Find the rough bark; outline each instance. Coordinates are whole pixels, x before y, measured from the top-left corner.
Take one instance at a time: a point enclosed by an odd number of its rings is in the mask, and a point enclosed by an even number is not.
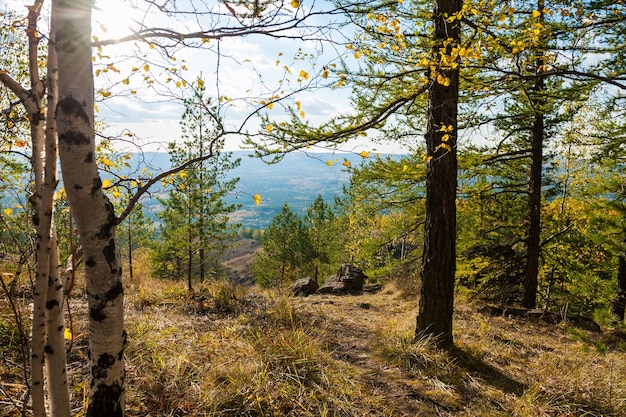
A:
[[[54,8],[51,15],[56,41],[55,47],[58,55],[59,93],[57,116],[61,169],[68,201],[76,222],[85,261],[86,287],[89,306],[89,341],[88,354],[90,359],[91,375],[87,416],[92,417],[98,416],[119,417],[124,415],[124,355],[125,336],[123,314],[123,302],[122,271],[116,236],[117,221],[113,206],[104,194],[96,160],[94,125],[94,90],[92,70],[91,37],[91,17],[93,0],[53,0]]]
[[[545,131],[544,111],[545,99],[541,95],[545,88],[544,70],[546,58],[540,51],[537,58],[537,77],[533,90],[534,97],[530,98],[534,113],[531,143],[531,165],[529,181],[529,202],[527,248],[527,258],[525,271],[524,292],[522,303],[523,307],[531,309],[536,308],[536,301],[538,289],[538,278],[541,247],[541,214],[543,151],[543,146]],[[544,0],[538,0],[538,10],[543,14],[544,6]]]
[[[456,152],[459,68],[440,68],[436,70],[449,81],[449,85],[438,82],[435,74],[429,88],[428,113],[426,140],[428,158],[426,177],[426,208],[423,262],[421,274],[422,279],[416,330],[416,338],[427,334],[435,336],[437,345],[443,348],[449,348],[453,345],[452,324],[456,257],[456,208],[457,162]],[[434,44],[433,56],[438,59],[440,51],[448,51],[453,45],[448,43],[444,45],[444,41],[450,38],[457,43],[460,37],[459,20],[448,21],[446,17],[451,16],[461,10],[463,0],[436,0],[434,4]],[[442,127],[446,127],[449,132],[442,131]]]

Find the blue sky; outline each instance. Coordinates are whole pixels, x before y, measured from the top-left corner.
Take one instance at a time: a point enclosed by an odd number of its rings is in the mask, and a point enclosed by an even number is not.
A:
[[[98,116],[110,126],[105,131],[106,135],[117,136],[128,130],[134,134],[147,150],[166,150],[166,144],[180,137],[180,120],[183,110],[180,99],[185,93],[184,88],[176,88],[176,78],[180,73],[189,82],[194,82],[200,74],[205,81],[206,95],[215,97],[219,95],[232,98],[255,97],[260,100],[298,88],[312,81],[314,74],[321,72],[323,66],[336,59],[337,53],[345,53],[343,46],[333,50],[327,47],[321,52],[319,44],[312,41],[277,39],[259,36],[222,39],[219,43],[219,60],[217,53],[217,41],[208,42],[205,49],[179,49],[170,57],[164,59],[158,47],[152,49],[145,43],[130,43],[114,46],[104,46],[100,52],[104,58],[96,60],[96,92],[112,93],[106,98],[99,93]],[[136,21],[149,22],[148,26],[169,27],[182,31],[197,30],[198,22],[182,20],[173,21],[150,11],[142,11],[126,6],[127,0],[101,0],[96,3],[93,30],[99,40],[118,37],[131,32],[129,28],[137,27]],[[285,105],[293,107],[298,100],[308,120],[314,124],[324,122],[334,115],[350,112],[349,89],[327,89],[311,92],[301,92],[293,99],[286,100]],[[223,103],[222,114],[227,124],[233,127],[239,126],[253,109],[242,100]],[[356,151],[376,149],[388,153],[405,153],[406,149],[391,144],[384,146],[370,142],[368,138],[362,138],[348,144],[345,150]],[[157,89],[141,88],[144,75],[165,84]],[[235,136],[226,142],[226,150],[240,149],[240,143]],[[275,105],[269,113],[279,119],[286,114],[281,105]],[[223,3],[212,1],[212,11],[228,13]],[[179,68],[175,77],[160,70],[159,65]],[[252,118],[246,125],[250,131],[259,128],[258,118]],[[311,75],[310,79],[297,81],[302,70]],[[137,59],[120,60],[120,57],[135,55]],[[300,50],[305,59],[293,60]],[[144,62],[149,62],[150,71],[144,71]],[[130,78],[128,85],[121,82],[126,77]],[[285,66],[289,67],[291,75],[285,74]],[[116,70],[106,69],[110,63]],[[133,94],[128,93],[130,89],[138,90]],[[305,58],[311,53],[315,58]]]

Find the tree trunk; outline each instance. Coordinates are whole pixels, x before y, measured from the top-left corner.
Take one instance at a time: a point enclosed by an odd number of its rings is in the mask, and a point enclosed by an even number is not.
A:
[[[89,312],[89,340],[88,355],[90,359],[91,375],[88,403],[87,417],[120,417],[124,415],[124,348],[126,335],[124,330],[122,272],[116,237],[117,220],[113,206],[104,194],[97,166],[94,127],[94,90],[92,70],[91,37],[91,14],[94,0],[53,0],[51,19],[56,50],[58,55],[59,99],[56,116],[58,125],[60,162],[67,198],[76,221],[84,256]]]
[[[538,289],[538,278],[541,247],[540,237],[541,231],[541,214],[543,151],[543,141],[545,130],[544,114],[545,98],[541,97],[545,87],[545,81],[543,75],[546,59],[542,51],[537,56],[537,77],[533,91],[536,96],[531,98],[534,114],[531,144],[531,166],[529,182],[529,208],[527,246],[527,259],[525,273],[524,292],[522,304],[525,308],[532,309],[536,308],[536,301]],[[542,14],[539,20],[543,20],[544,0],[538,0],[538,9]]]
[[[45,355],[49,413],[51,417],[69,417],[71,413],[70,404],[69,388],[67,380],[67,358],[64,339],[64,309],[65,291],[61,275],[61,269],[56,228],[54,224],[54,194],[58,184],[57,169],[57,127],[55,115],[58,98],[57,58],[54,43],[54,36],[51,34],[48,55],[48,71],[47,118],[45,136],[45,156],[44,177],[42,197],[42,209],[47,221],[51,222],[47,226],[50,237],[48,249],[48,284],[46,304],[46,332]]]
[[[456,153],[459,69],[439,66],[436,70],[438,74],[431,74],[431,84],[429,88],[428,115],[426,138],[427,151],[426,194],[426,211],[423,262],[421,274],[422,279],[416,330],[416,338],[428,334],[435,336],[437,345],[442,348],[449,348],[453,345],[452,324],[456,257],[456,208],[457,162]],[[434,38],[433,59],[439,60],[440,52],[449,55],[450,49],[459,42],[460,35],[459,20],[448,21],[446,16],[452,16],[461,10],[463,0],[434,0]],[[453,39],[452,44],[443,44],[449,38]]]
[[[127,243],[128,256],[129,278],[132,283],[133,280],[133,265],[132,252],[133,248],[132,231],[132,224],[131,217],[127,219],[128,224],[127,237],[128,245]]]
[[[49,261],[50,276],[48,286],[46,309],[46,332],[47,336],[45,346],[46,374],[48,393],[48,400],[49,416],[54,417],[71,417],[69,388],[67,377],[67,356],[65,347],[64,300],[64,287],[61,277],[56,229],[53,224],[51,231],[51,241]]]
[[[619,263],[617,277],[618,289],[618,293],[613,303],[612,309],[613,313],[617,316],[620,321],[624,321],[625,316],[626,304],[626,256],[623,255],[619,257]]]

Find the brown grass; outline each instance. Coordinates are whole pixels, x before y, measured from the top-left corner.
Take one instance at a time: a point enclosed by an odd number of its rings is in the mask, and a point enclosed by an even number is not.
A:
[[[127,286],[126,315],[129,344],[127,348],[127,407],[129,416],[529,416],[626,416],[626,357],[622,340],[617,333],[595,334],[561,325],[555,326],[506,317],[490,317],[477,312],[478,306],[459,295],[455,315],[455,348],[451,353],[434,349],[430,340],[412,340],[417,302],[391,286],[378,293],[343,297],[326,295],[290,299],[276,293],[220,282],[201,287],[193,297],[188,295],[183,284],[153,280],[143,276],[140,284]],[[88,370],[86,365],[85,304],[79,288],[72,299],[75,340],[69,357],[75,415],[83,415],[83,402]],[[18,415],[18,411],[6,395],[20,395],[20,371],[4,356],[0,386],[0,415]],[[5,352],[10,318],[2,303],[2,348]]]

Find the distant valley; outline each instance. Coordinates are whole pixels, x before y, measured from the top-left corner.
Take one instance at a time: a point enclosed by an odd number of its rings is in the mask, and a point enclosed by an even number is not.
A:
[[[346,159],[354,166],[366,161],[358,155],[345,153],[324,153],[311,155],[299,152],[288,154],[281,162],[270,165],[257,158],[250,157],[247,151],[232,152],[234,158],[241,158],[241,165],[229,173],[229,178],[240,177],[235,193],[227,197],[227,202],[241,204],[241,208],[231,215],[232,221],[253,229],[264,229],[275,215],[280,212],[285,202],[296,212],[302,214],[319,194],[330,204],[335,196],[341,195],[343,186],[349,184],[350,174],[342,164]],[[141,161],[152,166],[153,170],[162,171],[170,168],[169,154],[152,152],[143,154],[133,154],[129,164],[136,167]],[[144,201],[144,206],[154,214],[160,210],[159,204],[154,197]],[[255,205],[252,195],[259,194],[262,198],[261,204]],[[331,166],[327,161],[333,161]],[[156,195],[163,195],[161,191]]]

